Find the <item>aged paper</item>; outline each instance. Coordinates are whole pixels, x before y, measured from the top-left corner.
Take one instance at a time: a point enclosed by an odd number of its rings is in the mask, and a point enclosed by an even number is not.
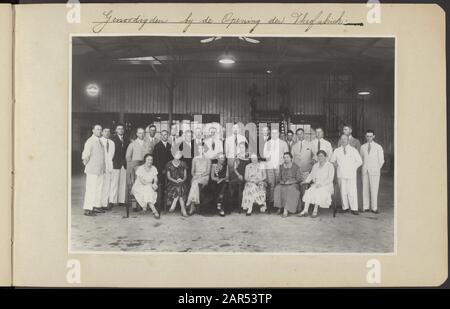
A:
[[[15,149],[16,175],[14,219],[14,286],[135,286],[144,287],[183,286],[273,286],[284,287],[307,286],[381,286],[440,285],[447,277],[447,236],[445,80],[445,13],[436,5],[382,5],[378,20],[366,5],[294,4],[206,4],[155,4],[109,5],[82,5],[79,12],[64,5],[37,5],[17,6],[15,67],[16,71]],[[70,137],[70,35],[117,35],[121,34],[151,35],[306,36],[391,36],[396,37],[396,80],[395,169],[396,249],[395,254],[327,254],[319,255],[279,254],[163,253],[141,254],[68,254],[68,215],[69,189],[68,184]],[[372,265],[381,266],[381,278],[376,284],[367,279]],[[74,283],[66,277],[74,267],[80,270],[80,280]],[[299,18],[301,12],[320,17],[312,20]],[[426,141],[426,147],[418,147]]]
[[[3,145],[0,157],[0,186],[2,194],[0,196],[0,286],[6,286],[11,285],[11,273],[12,269],[11,260],[11,250],[12,204],[12,101],[12,42],[13,28],[12,7],[9,5],[0,5],[0,29],[1,33],[0,48],[0,110],[1,124],[0,135]]]

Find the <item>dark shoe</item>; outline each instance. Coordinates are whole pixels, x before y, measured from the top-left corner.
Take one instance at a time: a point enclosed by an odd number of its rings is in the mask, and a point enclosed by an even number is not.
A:
[[[157,213],[153,213],[153,214],[155,218],[156,219],[160,219],[160,214],[156,212]]]
[[[380,212],[378,210],[374,211],[375,210],[370,210],[372,213],[377,214]]]
[[[339,209],[338,212],[341,213],[348,213],[349,211],[349,209],[343,210],[345,209]]]
[[[359,215],[359,212],[357,211],[352,211],[350,212],[354,215]]]
[[[93,212],[96,213],[103,213],[106,211],[104,211],[99,208],[93,208]]]
[[[107,207],[101,207],[101,211],[102,210],[105,212],[109,211],[109,208]]]
[[[87,216],[96,216],[96,214],[92,211],[91,211],[88,210],[84,212],[84,215]]]

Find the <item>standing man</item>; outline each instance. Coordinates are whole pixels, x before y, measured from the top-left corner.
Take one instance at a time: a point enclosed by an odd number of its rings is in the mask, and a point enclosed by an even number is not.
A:
[[[266,159],[267,182],[268,182],[267,194],[267,198],[269,207],[273,207],[274,197],[274,190],[279,181],[279,168],[283,161],[284,152],[288,152],[288,147],[287,143],[279,138],[279,130],[275,128],[271,130],[271,139],[265,144],[264,151],[264,156]]]
[[[126,156],[126,151],[129,144],[129,139],[125,137],[124,133],[125,131],[123,124],[117,124],[116,129],[116,135],[112,139],[115,148],[113,159],[113,170],[111,174],[111,195],[110,202],[114,205],[121,204],[122,206],[125,204],[126,194],[126,183],[127,175],[126,171],[127,167]]]
[[[312,142],[312,148],[314,156],[313,158],[316,163],[317,161],[317,152],[320,150],[324,150],[327,154],[328,161],[331,158],[333,151],[332,147],[330,142],[324,139],[324,130],[320,127],[319,127],[315,129],[316,137]]]
[[[349,125],[344,125],[343,128],[343,134],[345,134],[349,139],[349,145],[353,147],[359,152],[360,152],[361,145],[358,139],[354,138],[352,135],[352,127]],[[341,146],[341,140],[339,140],[338,145],[338,147]]]
[[[179,135],[180,133],[178,129],[178,125],[176,124],[172,124],[171,127],[170,136],[168,139],[168,141],[172,146],[177,144],[181,142],[181,139]]]
[[[110,210],[112,207],[112,185],[113,159],[115,151],[115,144],[110,138],[111,133],[109,128],[105,127],[102,132],[102,136],[100,139],[102,143],[104,149],[105,155],[105,171],[103,177],[101,204],[103,210]]]
[[[239,144],[243,142],[247,143],[247,140],[245,136],[240,134],[240,128],[238,123],[234,123],[233,127],[232,128],[232,134],[225,139],[225,154],[227,159],[228,167],[230,171],[233,170],[234,166],[234,161],[239,151]]]
[[[171,145],[168,141],[169,136],[167,130],[161,130],[161,141],[155,145],[153,152],[154,164],[158,171],[158,179],[159,181],[157,198],[159,207],[161,207],[164,200],[163,196],[166,191],[166,166],[173,158],[171,150]]]
[[[152,154],[155,146],[159,141],[159,140],[156,136],[156,126],[152,124],[147,127],[145,133],[146,131],[145,139],[144,139],[146,146],[147,150],[147,154],[148,153]]]
[[[302,128],[296,129],[297,142],[292,147],[293,161],[300,167],[302,178],[302,182],[305,181],[312,169],[314,163],[313,158],[314,156],[312,148],[311,142],[305,140],[304,131]]]
[[[264,126],[261,130],[261,134],[259,135],[258,142],[258,156],[260,160],[265,161],[264,154],[264,148],[266,143],[270,140],[269,129],[267,126]]]
[[[340,189],[342,201],[342,207],[344,212],[348,211],[350,204],[351,214],[358,215],[357,182],[356,171],[362,163],[361,157],[358,151],[353,147],[349,145],[349,139],[347,135],[343,134],[341,137],[341,146],[335,149],[330,162],[335,164],[337,167],[337,173],[338,181],[340,185]]]
[[[364,211],[369,211],[369,207],[373,213],[378,213],[377,200],[380,177],[380,171],[384,163],[384,154],[382,146],[374,141],[375,135],[373,130],[366,130],[366,143],[361,146],[361,155],[363,162],[362,171],[363,193],[363,207]]]
[[[209,138],[205,140],[205,143],[207,151],[205,154],[206,157],[212,161],[215,161],[211,163],[216,163],[217,159],[219,153],[223,153],[223,141],[217,133],[217,129],[216,127],[212,125],[209,129],[209,133],[210,137]]]
[[[130,191],[135,181],[135,172],[136,168],[142,164],[144,156],[148,153],[148,149],[146,145],[144,139],[145,131],[142,127],[138,127],[136,131],[137,138],[132,142],[129,145],[126,152],[127,170],[127,187]]]
[[[289,151],[292,155],[292,148],[295,143],[294,136],[294,132],[292,130],[288,130],[287,133],[287,137],[286,142],[288,146]]]
[[[105,170],[105,154],[102,143],[100,139],[102,133],[102,129],[101,125],[97,124],[92,127],[92,135],[85,143],[82,155],[82,161],[85,166],[86,182],[86,187],[84,203],[83,207],[85,216],[94,216],[98,213],[105,212],[100,210],[103,179],[103,175]]]
[[[203,136],[203,132],[202,127],[196,127],[194,133],[194,137],[192,145],[193,146],[194,156],[198,156],[199,152],[198,153],[198,148],[199,146],[203,146],[204,142]]]

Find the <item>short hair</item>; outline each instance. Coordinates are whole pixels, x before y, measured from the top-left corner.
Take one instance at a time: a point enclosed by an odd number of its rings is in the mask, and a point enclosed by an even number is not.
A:
[[[300,131],[304,133],[304,129],[302,128],[298,128],[296,131],[297,135],[299,131]]]
[[[153,160],[153,158],[152,154],[149,153],[145,154],[145,155],[143,160],[145,164],[147,158],[150,157],[152,157]]]
[[[154,128],[156,129],[156,126],[153,124],[152,124],[148,126],[149,129]]]
[[[319,129],[323,131],[324,133],[324,129],[320,126],[317,127],[313,130],[317,131]]]
[[[125,128],[125,125],[122,123],[117,123],[115,127],[116,129],[120,126],[123,126],[121,127]]]
[[[102,127],[102,130],[109,129],[107,130],[111,130],[111,128],[109,126],[106,126]]]
[[[351,125],[347,124],[345,124],[344,123],[343,128],[347,127],[351,129],[353,129]]]
[[[94,130],[96,126],[100,126],[102,129],[102,125],[99,123],[94,123],[96,124],[92,125],[91,129]]]
[[[140,130],[144,130],[144,131],[146,130],[142,127],[137,127],[136,129],[136,133]]]
[[[162,130],[160,133],[162,134],[163,133],[168,133],[168,130],[164,130],[166,129]]]
[[[287,133],[288,134],[292,133],[293,134],[295,133],[291,130],[288,130]]]
[[[283,156],[288,155],[289,155],[290,158],[293,159],[293,155],[289,152],[285,152],[283,155]]]
[[[319,150],[317,153],[317,157],[319,154],[323,154],[326,158],[327,157],[327,153],[323,150]]]
[[[374,130],[370,129],[368,129],[367,131],[366,129],[366,134],[369,133],[371,133],[375,135],[375,134]]]

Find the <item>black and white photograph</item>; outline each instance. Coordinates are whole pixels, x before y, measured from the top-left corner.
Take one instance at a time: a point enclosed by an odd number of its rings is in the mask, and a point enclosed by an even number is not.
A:
[[[396,37],[321,36],[317,37],[245,36],[199,36],[71,35],[70,65],[69,200],[68,222],[69,252],[150,253],[157,252],[323,254],[392,254],[396,252],[395,153],[395,70]]]

